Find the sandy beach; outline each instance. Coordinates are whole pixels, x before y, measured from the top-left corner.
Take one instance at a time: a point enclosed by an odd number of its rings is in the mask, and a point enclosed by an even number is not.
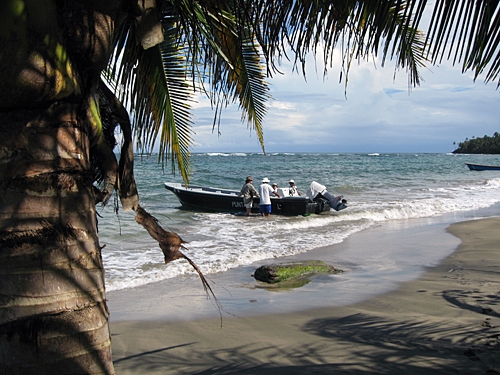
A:
[[[462,240],[458,247],[436,265],[428,268],[417,279],[399,284],[396,289],[355,303],[332,307],[312,308],[305,306],[301,311],[254,314],[223,314],[222,324],[219,316],[190,320],[191,313],[200,309],[216,309],[202,297],[204,304],[183,305],[182,290],[168,298],[154,300],[158,289],[147,295],[149,288],[140,291],[146,298],[148,305],[156,314],[142,314],[147,310],[142,303],[134,303],[134,295],[126,292],[109,295],[114,365],[118,374],[327,374],[336,373],[348,374],[500,374],[500,252],[498,239],[500,235],[500,217],[454,223],[446,231]],[[168,310],[168,302],[186,312],[184,319],[161,319],[161,310]],[[255,301],[235,296],[248,308]],[[127,304],[128,315],[122,311]]]

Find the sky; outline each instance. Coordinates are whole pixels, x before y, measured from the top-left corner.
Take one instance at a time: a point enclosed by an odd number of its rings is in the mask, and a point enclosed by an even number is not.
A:
[[[422,83],[409,92],[407,74],[403,69],[395,74],[394,64],[388,61],[383,68],[378,61],[352,63],[346,90],[343,82],[339,84],[339,71],[333,67],[324,80],[321,64],[315,71],[314,62],[309,62],[306,81],[303,76],[292,72],[291,63],[282,67],[283,75],[276,75],[269,80],[272,99],[268,103],[268,110],[263,127],[266,153],[286,152],[435,153],[451,152],[467,138],[489,136],[500,130],[500,91],[496,89],[496,82],[485,84],[481,77],[474,82],[472,73],[462,74],[460,67],[453,67],[450,63],[421,69]],[[262,152],[257,136],[241,119],[241,114],[236,103],[222,112],[220,134],[212,130],[213,116],[208,100],[203,99],[197,104],[194,114],[194,131],[192,152]]]

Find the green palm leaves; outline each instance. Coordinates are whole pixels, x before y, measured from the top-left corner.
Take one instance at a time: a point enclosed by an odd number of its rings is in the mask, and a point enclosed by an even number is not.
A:
[[[500,68],[500,57],[498,47],[500,40],[500,19],[497,2],[489,0],[467,1],[436,0],[433,15],[426,13],[427,0],[212,0],[142,0],[136,3],[158,8],[153,12],[129,12],[117,29],[115,42],[116,48],[108,70],[108,84],[116,89],[122,102],[130,108],[137,142],[142,150],[151,150],[159,138],[160,158],[170,158],[174,169],[178,168],[187,183],[189,175],[189,155],[193,140],[193,104],[197,96],[203,94],[209,96],[214,112],[213,128],[219,130],[221,109],[234,102],[239,103],[243,119],[255,131],[264,151],[263,123],[266,112],[266,102],[270,99],[266,77],[278,71],[282,59],[291,59],[304,75],[307,57],[321,55],[325,63],[325,72],[334,62],[336,51],[340,51],[341,77],[347,85],[349,71],[353,62],[378,58],[382,67],[389,59],[394,62],[396,70],[407,69],[409,87],[421,84],[420,70],[427,62],[438,63],[443,59],[453,57],[454,62],[463,61],[463,70],[474,69],[476,77],[486,71],[486,80],[497,79]],[[419,25],[428,22],[427,15],[431,16],[428,36],[422,32]],[[143,20],[156,13],[157,26]],[[159,26],[164,36],[153,35]]]
[[[237,100],[243,113],[242,120],[246,120],[256,132],[263,148],[264,144],[262,125],[266,110],[265,104],[269,97],[267,85],[258,47],[250,28],[243,22],[237,21],[232,9],[224,2],[217,3],[217,8],[211,3],[184,1],[164,2],[160,14],[164,37],[164,41],[145,51],[136,41],[136,30],[133,16],[128,17],[116,34],[116,48],[105,79],[119,93],[119,99],[130,108],[135,137],[140,150],[151,150],[159,138],[160,159],[170,158],[173,171],[177,167],[186,183],[190,174],[189,159],[193,133],[193,104],[199,94],[208,95],[214,108],[214,128],[218,123],[220,109]]]
[[[431,47],[428,51],[432,58],[434,63],[440,63],[443,59],[453,59],[453,63],[462,62],[462,71],[473,70],[475,78],[484,73],[486,82],[497,80],[500,72],[500,21],[499,2],[488,0],[471,1],[463,0],[448,1],[437,0],[431,18],[428,42]]]
[[[264,0],[256,11],[262,23],[262,43],[265,47],[266,58],[271,59],[275,56],[282,57],[289,55],[291,51],[297,65],[301,65],[303,73],[307,56],[311,54],[315,55],[322,51],[326,69],[333,64],[334,50],[339,49],[341,53],[341,77],[347,81],[347,76],[353,61],[369,59],[380,55],[382,66],[387,58],[396,58],[396,68],[402,67],[408,69],[410,85],[420,84],[419,68],[424,66],[426,60],[423,56],[424,36],[416,27],[419,14],[414,14],[416,2],[399,0],[374,0],[354,1],[350,0],[320,1],[314,0],[277,2]]]

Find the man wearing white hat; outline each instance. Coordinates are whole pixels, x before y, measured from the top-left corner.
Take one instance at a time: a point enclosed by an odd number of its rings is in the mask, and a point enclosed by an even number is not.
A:
[[[296,186],[293,179],[289,181],[289,186],[290,184],[289,191],[289,196],[299,196],[301,195]]]
[[[273,188],[269,185],[268,186],[269,180],[267,177],[262,180],[262,184],[259,186],[260,204],[260,212],[262,216],[269,216],[271,212],[271,202],[270,198],[271,194],[276,196],[279,197],[279,194],[275,192]]]

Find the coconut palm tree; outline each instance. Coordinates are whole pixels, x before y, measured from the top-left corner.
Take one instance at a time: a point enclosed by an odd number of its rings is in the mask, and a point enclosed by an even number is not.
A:
[[[158,242],[167,262],[185,257],[180,236],[163,230],[155,218],[141,208],[133,174],[134,137],[139,150],[149,150],[158,142],[162,161],[169,159],[187,183],[189,178],[189,153],[192,137],[190,105],[198,93],[209,96],[214,108],[214,129],[219,126],[220,110],[230,103],[239,103],[243,119],[255,130],[265,152],[262,125],[269,96],[265,77],[278,73],[281,59],[292,58],[299,70],[304,68],[307,55],[322,52],[328,67],[334,48],[342,48],[342,79],[346,80],[353,61],[380,56],[382,63],[394,58],[396,69],[407,69],[410,86],[420,83],[419,69],[427,60],[438,63],[444,51],[460,51],[453,57],[478,75],[486,70],[489,81],[498,77],[497,4],[489,1],[467,2],[437,1],[427,45],[418,27],[427,3],[422,0],[337,1],[205,0],[3,0],[0,5],[0,348],[0,371],[7,374],[113,374],[104,281],[95,205],[107,203],[113,191],[117,191],[124,209],[135,211],[136,219]],[[120,160],[114,158],[115,134],[121,129]],[[460,43],[446,41],[457,34]]]

